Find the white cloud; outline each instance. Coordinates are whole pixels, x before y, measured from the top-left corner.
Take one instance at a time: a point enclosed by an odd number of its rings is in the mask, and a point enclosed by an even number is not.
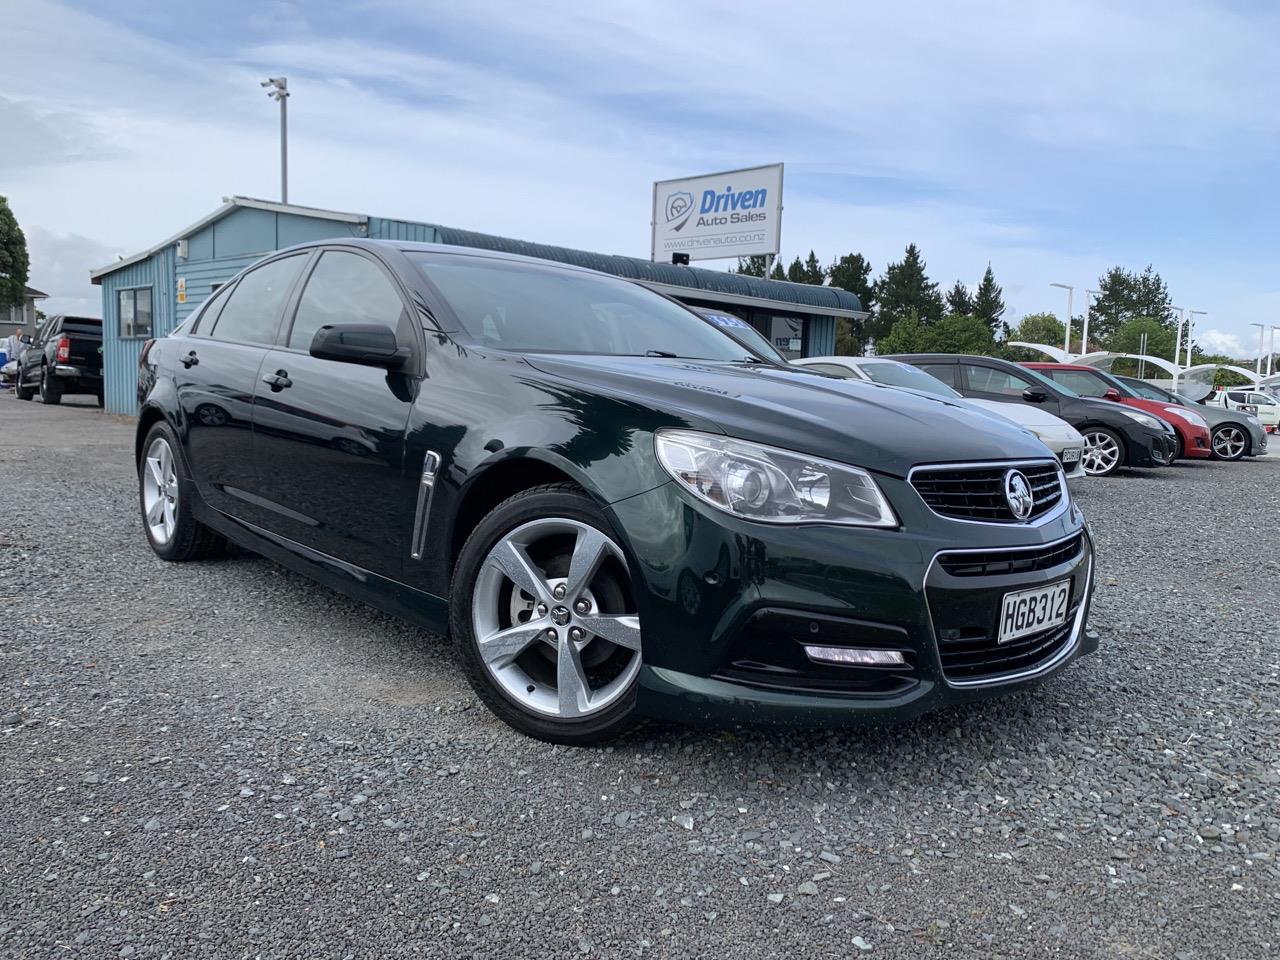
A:
[[[1225,355],[1235,359],[1256,356],[1258,352],[1256,345],[1251,349],[1245,347],[1238,336],[1231,333],[1227,333],[1215,328],[1211,328],[1201,331],[1195,331],[1195,339],[1198,346],[1207,353]]]

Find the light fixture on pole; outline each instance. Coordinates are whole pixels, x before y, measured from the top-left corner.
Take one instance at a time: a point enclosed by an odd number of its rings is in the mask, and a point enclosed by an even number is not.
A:
[[[1194,319],[1196,315],[1206,315],[1206,311],[1198,310],[1189,310],[1186,341],[1186,367],[1192,366],[1192,352]]]
[[[1256,375],[1261,377],[1262,367],[1262,360],[1265,340],[1266,324],[1258,322],[1254,322],[1249,325],[1258,327],[1259,331],[1259,339],[1255,370]]]
[[[1275,333],[1278,328],[1274,325],[1271,325],[1270,330],[1271,335],[1270,340],[1270,347],[1267,358],[1267,377],[1271,377],[1273,370],[1272,365],[1275,352]]]
[[[273,77],[261,82],[262,87],[269,88],[268,93],[269,97],[278,101],[280,105],[280,139],[281,161],[281,203],[288,203],[287,170],[287,101],[289,94],[286,77]]]
[[[1090,319],[1093,299],[1101,296],[1101,291],[1091,290],[1086,290],[1086,311],[1084,319],[1082,347],[1081,356],[1089,353],[1088,336]]]
[[[1067,314],[1065,323],[1064,352],[1070,355],[1070,348],[1072,317],[1072,307],[1073,287],[1062,283],[1050,283],[1050,286],[1067,290]]]

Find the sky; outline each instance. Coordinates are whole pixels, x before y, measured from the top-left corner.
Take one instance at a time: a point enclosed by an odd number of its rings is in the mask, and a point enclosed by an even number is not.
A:
[[[1031,311],[1065,312],[1065,293],[1049,283],[1074,284],[1076,314],[1106,268],[1156,265],[1178,306],[1201,311],[1195,337],[1207,351],[1256,356],[1259,323],[1280,323],[1280,156],[1280,9],[1269,3],[976,0],[964,4],[812,2],[801,7],[750,2],[597,0],[585,3],[393,0],[57,3],[50,0],[0,0],[5,52],[0,58],[0,186],[28,236],[32,285],[51,294],[46,312],[101,310],[88,270],[153,245],[214,210],[225,195],[279,197],[278,109],[258,83],[267,76],[288,76],[291,202],[441,224],[605,252],[647,256],[653,181],[774,162],[786,163],[782,256],[865,254],[878,273],[915,241],[935,281],[975,285],[989,262],[1004,290],[1010,322]]]

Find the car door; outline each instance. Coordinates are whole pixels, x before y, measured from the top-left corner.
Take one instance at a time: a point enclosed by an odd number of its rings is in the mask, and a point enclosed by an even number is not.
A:
[[[40,379],[43,358],[46,344],[61,319],[55,316],[46,320],[37,331],[35,337],[23,355],[21,361],[20,377],[22,382],[34,386]]]
[[[1024,391],[1032,387],[1039,387],[1045,395],[1045,400],[1034,405],[1054,415],[1059,415],[1060,405],[1058,397],[1041,383],[1037,383],[1030,378],[1001,366],[990,366],[974,363],[959,363],[956,370],[964,386],[955,386],[965,396],[1006,402],[1027,403],[1023,396]]]
[[[399,510],[412,499],[405,492],[404,449],[405,432],[417,384],[416,371],[422,348],[409,320],[409,303],[392,274],[372,255],[355,249],[329,248],[319,254],[291,308],[292,318],[280,335],[280,343],[267,354],[254,393],[254,450],[264,503],[269,507],[268,529],[325,554],[388,577],[399,578],[407,529]],[[398,371],[313,357],[308,351],[318,329],[330,324],[379,324],[397,331],[398,340],[412,351],[411,361]]]
[[[242,275],[233,287],[208,305],[191,334],[180,338],[174,383],[185,426],[185,452],[193,480],[207,506],[260,525],[265,517],[253,455],[252,400],[259,369],[276,338],[285,307],[310,255],[309,251],[271,260]]]

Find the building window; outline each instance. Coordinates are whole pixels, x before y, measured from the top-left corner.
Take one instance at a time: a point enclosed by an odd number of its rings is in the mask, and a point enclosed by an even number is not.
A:
[[[153,332],[152,291],[151,287],[120,290],[118,296],[119,336],[123,338],[134,338],[151,337]]]

